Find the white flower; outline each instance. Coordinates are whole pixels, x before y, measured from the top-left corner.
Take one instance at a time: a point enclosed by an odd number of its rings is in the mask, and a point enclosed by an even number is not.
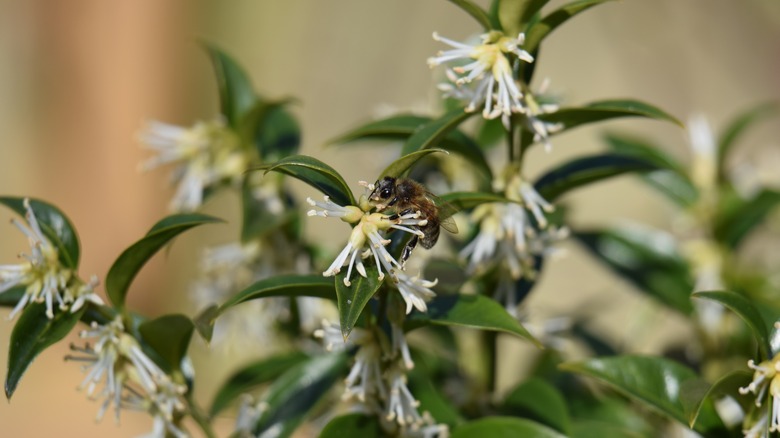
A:
[[[544,142],[546,152],[550,152],[552,147],[550,140],[551,135],[563,129],[564,125],[560,123],[545,122],[539,118],[540,115],[552,113],[558,111],[559,105],[542,101],[543,97],[549,85],[549,79],[545,78],[538,90],[534,93],[526,92],[523,97],[525,112],[525,117],[527,121],[527,127],[533,134],[533,142]]]
[[[691,179],[695,186],[701,190],[707,191],[716,189],[717,173],[717,148],[713,132],[706,118],[701,113],[693,116],[689,119],[688,128],[689,143],[693,153],[692,162],[690,172]]]
[[[381,350],[378,344],[372,340],[360,346],[355,356],[355,361],[345,381],[346,387],[342,399],[347,400],[355,398],[362,402],[366,402],[373,398],[386,399],[387,393],[382,377],[381,356]]]
[[[54,303],[56,302],[60,309],[65,309],[74,299],[72,295],[65,294],[68,283],[72,275],[72,271],[63,267],[58,258],[58,251],[44,235],[33,210],[30,205],[29,199],[25,198],[24,203],[26,224],[13,218],[12,223],[27,237],[31,249],[30,254],[19,254],[24,262],[14,265],[0,265],[0,294],[18,286],[26,286],[25,293],[7,318],[12,319],[28,304],[34,302],[46,302],[46,316],[51,319],[54,315]]]
[[[422,425],[414,425],[410,427],[406,427],[402,428],[402,436],[412,438],[449,438],[449,427],[445,424],[436,424],[435,421],[427,411],[422,414]]]
[[[191,129],[154,121],[150,122],[140,134],[140,141],[159,154],[143,163],[141,168],[146,171],[167,163],[178,163],[174,173],[174,180],[179,184],[176,193],[171,203],[171,211],[193,211],[201,205],[205,188],[210,188],[223,180],[237,181],[247,168],[249,160],[248,154],[242,147],[237,135],[228,129],[223,121],[217,120],[209,122],[198,122]]]
[[[405,367],[409,370],[414,369],[414,363],[411,358],[410,350],[404,333],[403,328],[394,323],[391,323],[391,330],[392,346],[391,351],[392,353],[390,358],[401,357]]]
[[[343,351],[357,343],[361,343],[365,342],[364,336],[368,336],[366,332],[359,328],[354,328],[349,339],[344,339],[343,335],[337,323],[332,323],[327,320],[322,320],[322,327],[313,332],[314,337],[322,340],[324,346],[327,351],[336,352]]]
[[[378,270],[378,280],[383,280],[386,272],[407,303],[407,314],[414,307],[423,312],[427,310],[426,302],[436,295],[430,288],[436,285],[437,281],[426,281],[418,276],[410,277],[403,270],[403,265],[390,254],[385,247],[391,241],[382,234],[393,229],[423,237],[425,235],[417,228],[426,225],[428,221],[419,219],[419,212],[413,212],[398,217],[379,213],[369,213],[356,206],[339,206],[325,197],[325,203],[307,198],[309,204],[320,208],[320,210],[313,209],[308,212],[308,216],[337,217],[346,222],[356,224],[353,228],[347,244],[323,274],[325,276],[333,276],[339,273],[345,264],[348,266],[346,275],[343,280],[344,284],[349,287],[353,268],[364,278],[368,276],[363,260],[372,257]]]
[[[770,409],[771,414],[769,422],[769,432],[780,431],[780,379],[778,373],[780,370],[780,355],[776,355],[772,360],[768,360],[756,365],[752,359],[748,361],[748,366],[754,370],[754,376],[752,382],[745,387],[740,388],[739,392],[744,395],[751,393],[756,395],[755,405],[760,408],[767,396],[771,404]]]
[[[467,60],[468,64],[452,68],[452,72],[462,75],[455,80],[456,85],[462,85],[477,80],[477,86],[465,111],[474,111],[479,104],[484,102],[483,118],[507,117],[513,112],[523,112],[524,108],[521,100],[523,96],[514,78],[510,59],[517,59],[527,62],[533,62],[533,56],[520,48],[525,38],[522,33],[516,38],[507,37],[499,32],[494,31],[481,36],[481,43],[473,45],[458,42],[433,34],[434,39],[453,47],[453,49],[439,52],[436,57],[429,58],[428,63],[431,67],[454,61]]]
[[[241,402],[235,424],[235,432],[241,437],[253,437],[252,430],[255,424],[260,418],[263,413],[268,409],[268,402],[255,403],[253,397],[248,394],[243,394],[241,398]]]
[[[395,367],[388,371],[388,378],[390,389],[390,396],[387,404],[386,415],[387,420],[396,422],[401,426],[420,426],[423,422],[423,418],[417,410],[419,403],[411,393],[406,384],[407,380],[406,374],[399,368]]]
[[[85,303],[90,302],[96,305],[102,305],[104,304],[101,298],[96,294],[95,289],[99,284],[98,277],[93,275],[90,279],[89,283],[83,283],[79,281],[77,285],[66,290],[66,301],[72,300],[73,304],[69,307],[71,312],[77,312]]]

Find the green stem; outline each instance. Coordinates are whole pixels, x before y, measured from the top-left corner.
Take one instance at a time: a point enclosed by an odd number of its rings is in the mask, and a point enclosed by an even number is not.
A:
[[[191,392],[187,393],[186,398],[189,408],[189,413],[199,426],[207,438],[216,438],[216,435],[213,430],[211,426],[209,418],[197,404],[193,398]]]

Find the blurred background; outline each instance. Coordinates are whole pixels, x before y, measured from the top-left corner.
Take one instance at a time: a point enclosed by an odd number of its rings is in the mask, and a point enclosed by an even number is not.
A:
[[[166,168],[143,174],[136,167],[148,156],[135,139],[140,126],[149,118],[182,125],[212,118],[218,110],[211,66],[196,41],[205,39],[222,47],[247,68],[258,91],[269,97],[295,96],[301,101],[294,109],[304,129],[303,153],[314,155],[341,171],[349,183],[372,178],[396,152],[395,148],[324,148],[327,139],[391,110],[437,111],[439,101],[425,60],[443,47],[430,38],[433,31],[460,41],[480,31],[472,19],[444,0],[369,0],[293,1],[73,0],[66,2],[0,0],[0,194],[40,197],[62,208],[80,231],[83,257],[80,272],[85,279],[93,273],[103,278],[114,258],[166,213],[172,193]],[[773,0],[623,0],[596,7],[556,31],[543,45],[536,78],[550,77],[552,90],[573,105],[600,99],[630,97],[648,101],[684,120],[695,112],[705,113],[715,128],[749,106],[780,97],[780,2]],[[0,435],[10,437],[55,435],[131,437],[150,430],[151,420],[145,415],[125,412],[118,428],[109,414],[99,425],[92,421],[99,407],[75,389],[84,377],[76,363],[63,363],[67,341],[48,350],[31,366],[10,403],[0,403]],[[549,264],[525,311],[553,317],[586,305],[599,310],[594,325],[631,351],[652,352],[661,340],[633,330],[635,319],[675,328],[675,316],[638,298],[629,285],[615,279],[574,244],[568,242],[566,255]],[[196,312],[186,297],[201,246],[233,240],[237,233],[237,200],[226,194],[208,202],[204,211],[228,219],[228,224],[204,227],[179,238],[170,252],[156,256],[135,281],[129,299],[131,308],[153,316],[169,311]],[[613,224],[630,219],[669,229],[673,207],[629,176],[568,194],[573,226]],[[531,178],[563,159],[604,149],[599,137],[607,130],[648,135],[685,161],[688,155],[685,132],[671,124],[644,120],[622,120],[584,128],[555,138],[552,154],[536,148],[529,154],[527,169]],[[205,379],[197,389],[197,397],[209,401],[215,385],[231,372],[232,358],[211,354],[196,340],[196,368]],[[777,148],[780,128],[776,122],[762,124],[743,139],[738,155],[755,158],[763,148]],[[11,263],[28,246],[14,227],[0,224],[0,263]],[[12,323],[0,320],[0,363],[5,363]],[[510,381],[521,361],[507,365],[504,380]],[[313,189],[296,186],[302,196],[314,196]],[[336,236],[322,240],[335,248],[341,239]],[[310,234],[317,235],[318,223],[307,224]],[[0,217],[11,219],[12,213],[4,209]]]

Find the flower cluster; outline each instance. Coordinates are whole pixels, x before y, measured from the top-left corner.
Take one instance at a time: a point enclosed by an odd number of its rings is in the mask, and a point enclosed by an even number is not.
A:
[[[381,415],[384,427],[391,431],[400,430],[402,436],[447,437],[448,431],[447,426],[436,424],[427,412],[419,413],[419,402],[414,397],[407,384],[407,371],[414,367],[409,348],[402,328],[391,322],[391,342],[380,342],[378,338],[385,336],[366,329],[355,328],[349,339],[345,341],[336,325],[324,320],[322,328],[315,332],[315,337],[321,338],[328,351],[339,351],[349,348],[356,348],[355,361],[345,381],[346,388],[341,398],[346,401],[357,401],[364,408]]]
[[[58,250],[44,234],[28,198],[24,202],[26,224],[16,219],[11,222],[27,237],[30,247],[30,254],[19,254],[24,261],[18,264],[0,265],[0,293],[5,293],[14,288],[23,287],[24,293],[10,314],[9,319],[13,318],[31,302],[45,303],[47,318],[53,318],[55,301],[60,310],[69,309],[72,313],[78,310],[87,302],[102,304],[101,300],[94,290],[98,283],[97,277],[93,277],[87,284],[75,276],[72,270],[68,269],[61,264]]]
[[[174,418],[185,411],[183,396],[186,391],[186,386],[175,383],[167,374],[144,353],[138,341],[126,332],[120,316],[113,321],[103,326],[93,322],[90,329],[81,332],[80,337],[96,339],[94,346],[87,343],[83,348],[71,344],[71,349],[78,354],[65,357],[65,359],[87,363],[83,368],[87,375],[78,389],[85,389],[90,398],[101,400],[101,405],[97,415],[97,420],[101,419],[109,408],[113,406],[117,423],[122,408],[146,411],[154,417],[152,436],[157,437],[172,435],[178,438],[189,436],[174,423]]]
[[[212,188],[222,181],[237,181],[247,169],[249,158],[247,150],[243,148],[237,135],[227,127],[221,119],[208,122],[198,122],[191,129],[154,121],[149,123],[140,134],[140,141],[158,154],[141,165],[142,170],[149,170],[168,163],[178,163],[172,178],[179,185],[170,206],[172,211],[194,211],[202,204],[205,190]]]
[[[323,202],[306,199],[309,204],[321,210],[313,209],[308,212],[308,216],[336,217],[354,225],[347,244],[323,274],[325,276],[333,276],[339,273],[346,263],[347,273],[343,280],[344,284],[350,287],[353,268],[363,277],[368,276],[363,259],[373,258],[378,272],[378,280],[383,280],[387,274],[406,302],[406,312],[410,313],[413,307],[424,313],[427,309],[426,303],[436,295],[431,289],[438,282],[425,280],[417,276],[411,276],[406,273],[402,264],[390,254],[386,247],[391,242],[385,234],[393,229],[423,237],[423,232],[418,228],[427,224],[427,220],[420,217],[420,212],[413,212],[401,215],[389,215],[377,212],[369,212],[373,207],[362,201],[363,208],[355,206],[341,206],[333,202],[326,196]]]
[[[753,380],[746,386],[739,389],[740,394],[745,395],[751,393],[756,396],[755,401],[756,407],[761,407],[767,399],[770,404],[769,411],[771,415],[765,412],[756,422],[756,424],[748,425],[746,423],[745,435],[748,436],[751,430],[763,429],[763,425],[769,420],[769,432],[775,432],[780,431],[780,379],[778,374],[780,371],[780,355],[776,355],[773,359],[762,362],[756,365],[753,360],[748,361],[748,365],[754,372]]]

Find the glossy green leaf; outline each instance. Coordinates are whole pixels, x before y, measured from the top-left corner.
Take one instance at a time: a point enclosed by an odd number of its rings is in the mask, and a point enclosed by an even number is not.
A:
[[[427,312],[415,311],[408,315],[405,324],[406,329],[409,330],[429,324],[453,326],[464,326],[478,329],[503,332],[516,335],[526,339],[541,347],[540,343],[514,318],[497,302],[485,296],[479,295],[464,295],[439,295],[429,302]]]
[[[112,265],[106,277],[105,287],[108,298],[115,307],[123,309],[128,289],[132,281],[143,266],[153,255],[174,238],[183,232],[196,226],[204,224],[220,222],[221,220],[210,216],[199,214],[179,214],[169,216],[157,222],[145,236],[125,250]]]
[[[712,300],[720,303],[734,312],[746,323],[753,333],[758,343],[762,359],[772,358],[769,355],[770,348],[769,341],[769,334],[771,323],[768,327],[759,310],[754,305],[749,298],[733,292],[725,291],[700,291],[693,294],[694,297]]]
[[[30,303],[22,312],[12,331],[9,346],[7,373],[5,383],[5,393],[9,400],[15,391],[20,380],[27,369],[35,358],[48,347],[61,340],[70,332],[80,319],[85,310],[86,306],[73,313],[67,310],[56,312],[53,318],[49,319],[46,315],[46,303]]]
[[[467,423],[456,428],[452,431],[451,438],[458,438],[487,437],[494,438],[515,438],[519,437],[528,438],[564,438],[564,435],[544,425],[529,420],[518,418],[493,416],[495,417],[487,417]]]
[[[380,174],[378,180],[388,176],[396,178],[404,176],[413,165],[422,158],[433,153],[448,153],[441,149],[426,149],[410,153],[399,158],[386,167]]]
[[[502,413],[530,419],[550,427],[569,436],[571,428],[569,413],[564,397],[554,386],[542,379],[533,377],[516,386],[505,398],[501,406]]]
[[[16,306],[25,293],[27,286],[17,286],[9,289],[1,293],[0,294],[0,307],[12,307]]]
[[[748,385],[752,380],[752,373],[742,370],[738,370],[730,373],[724,376],[712,385],[705,384],[682,388],[683,394],[681,397],[684,410],[689,424],[692,428],[696,423],[702,408],[707,401],[714,401],[725,396],[735,397],[736,401],[741,402],[741,406],[746,412],[753,404],[755,400],[750,400],[746,397],[738,397],[739,389]]]
[[[688,421],[681,399],[681,392],[683,387],[697,381],[699,378],[694,371],[676,362],[660,357],[638,356],[615,356],[606,358],[596,358],[578,362],[565,363],[559,367],[564,370],[588,376],[606,383],[621,393],[666,416],[688,426]],[[712,433],[725,432],[725,428],[716,413],[711,403],[706,402],[701,410],[695,430],[708,436]]]
[[[284,105],[276,105],[270,107],[260,123],[258,125],[254,138],[255,144],[259,151],[260,155],[264,159],[279,159],[289,156],[298,152],[301,142],[301,129],[298,121],[289,111]]]
[[[58,258],[64,266],[74,270],[78,268],[80,253],[80,245],[75,228],[71,222],[60,209],[44,201],[30,198],[30,207],[34,213],[43,234],[58,251]],[[24,197],[17,197],[1,196],[0,204],[4,205],[23,217],[25,217]]]
[[[241,303],[251,300],[279,296],[294,297],[305,296],[329,299],[335,299],[333,279],[324,277],[320,275],[307,275],[285,274],[259,280],[236,294],[220,305],[207,308],[195,320],[195,324],[198,331],[208,342],[213,332],[213,326],[217,318],[227,310]]]
[[[578,14],[592,7],[611,0],[579,0],[567,4],[552,12],[529,28],[526,34],[526,40],[523,48],[528,51],[535,51],[544,38],[545,38],[562,24]]]
[[[210,57],[215,71],[218,87],[221,114],[225,116],[231,127],[237,128],[240,120],[250,111],[257,101],[257,97],[247,73],[237,62],[219,48],[209,44],[203,44]]]
[[[153,320],[147,321],[141,324],[138,329],[145,344],[152,348],[159,357],[164,361],[163,368],[169,372],[180,370],[182,361],[187,353],[189,345],[194,329],[193,322],[186,316],[179,314],[171,314],[159,317]]]
[[[409,375],[410,381],[410,389],[419,403],[418,412],[428,412],[435,419],[438,424],[446,424],[452,427],[464,421],[455,406],[453,406],[453,401],[441,394],[439,390],[432,382],[430,376],[423,373],[414,372]],[[416,368],[419,361],[415,360]]]
[[[447,135],[475,113],[471,112],[467,112],[462,108],[455,108],[445,113],[442,117],[433,120],[420,127],[406,142],[402,148],[401,155],[406,155],[418,151],[438,147],[440,142],[447,137]]]
[[[539,118],[552,123],[562,123],[564,131],[586,124],[598,122],[616,118],[629,117],[643,117],[658,120],[669,121],[683,127],[683,124],[679,120],[658,108],[644,102],[632,99],[618,99],[593,102],[581,107],[562,108],[555,112],[542,115]]]
[[[534,185],[539,194],[550,202],[567,192],[581,186],[613,177],[629,172],[644,172],[657,169],[656,165],[649,161],[639,158],[615,154],[601,154],[577,158],[563,164],[548,172],[538,179]]]
[[[421,127],[431,121],[430,117],[407,114],[399,114],[383,119],[370,122],[353,129],[342,135],[327,142],[330,144],[337,144],[348,143],[361,140],[373,139],[390,140],[404,140],[408,138]]]
[[[516,36],[525,29],[528,24],[532,19],[550,0],[496,0],[496,6],[498,17],[506,35]]]
[[[766,189],[746,202],[741,199],[734,199],[734,205],[730,207],[728,211],[721,211],[719,216],[716,221],[714,233],[716,239],[731,248],[737,248],[756,226],[762,223],[769,213],[775,209],[780,203],[780,192]]]
[[[688,178],[676,172],[668,170],[660,170],[642,174],[642,178],[651,186],[682,207],[690,207],[698,198],[698,192]]]
[[[448,0],[457,6],[468,14],[478,22],[486,31],[491,29],[493,25],[488,15],[481,7],[469,0]]]
[[[242,367],[228,378],[217,391],[210,408],[210,416],[214,416],[229,406],[235,399],[260,385],[274,381],[285,372],[310,358],[302,352],[295,351],[290,353],[265,358]]]
[[[725,169],[725,162],[730,152],[737,140],[747,129],[766,117],[777,114],[780,109],[780,105],[776,102],[764,102],[742,113],[729,123],[720,135],[718,145],[718,167],[721,178],[723,178]]]
[[[678,254],[675,242],[672,236],[664,232],[636,227],[622,229],[608,230],[580,231],[573,233],[574,237],[599,260],[604,263],[614,272],[630,282],[642,292],[675,310],[687,315],[694,311],[690,299],[690,293],[694,286],[689,276],[688,267],[684,259]]]
[[[287,437],[302,423],[307,414],[338,380],[347,369],[347,356],[341,353],[317,355],[293,367],[274,381],[267,391],[263,401],[267,404],[268,408],[263,412],[253,429],[254,435],[259,436],[267,432],[268,436]]]
[[[335,287],[338,301],[338,305],[340,324],[342,333],[345,339],[349,336],[363,310],[373,296],[382,284],[378,277],[378,271],[375,264],[366,265],[367,277],[364,277],[355,272],[352,272],[351,284],[347,286],[344,281],[346,277],[347,272],[343,271],[338,274],[335,279]]]
[[[385,436],[378,420],[377,416],[370,416],[359,413],[352,413],[333,418],[324,428],[318,438],[380,438]]]
[[[273,164],[259,167],[259,169],[264,169],[266,173],[272,171],[279,172],[291,176],[308,184],[330,197],[333,202],[343,206],[356,204],[353,194],[348,185],[341,175],[334,169],[330,166],[315,158],[303,155],[292,155],[284,158]]]
[[[610,149],[616,153],[626,156],[636,157],[655,164],[660,169],[667,169],[675,171],[683,175],[687,174],[685,168],[673,157],[664,151],[660,146],[651,143],[644,139],[616,133],[609,133],[604,136],[604,139]]]

